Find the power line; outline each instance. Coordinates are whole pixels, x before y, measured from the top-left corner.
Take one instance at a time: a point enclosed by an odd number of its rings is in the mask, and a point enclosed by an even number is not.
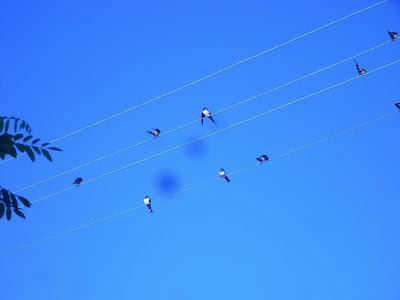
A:
[[[1,255],[11,254],[11,253],[55,239],[97,225],[97,224],[106,222],[128,213],[133,212],[141,208],[145,207],[145,205],[140,205],[116,213],[111,215],[77,227],[46,238],[42,239],[2,252]],[[387,118],[399,112],[395,111],[381,116],[369,121],[332,135],[314,142],[292,150],[277,156],[270,159],[271,162],[291,155],[336,138],[343,135],[348,134],[362,128]],[[173,194],[173,195],[164,197],[152,202],[155,203],[160,202],[165,200],[208,185],[222,179],[218,177],[200,184],[183,190]],[[263,165],[259,163],[256,163],[232,172],[226,175],[230,176],[246,172],[255,167]]]
[[[83,182],[81,185],[87,184],[102,178],[121,171],[128,168],[154,158],[170,152],[184,147],[197,141],[204,139],[235,127],[239,126],[256,119],[273,112],[320,94],[338,87],[353,81],[360,78],[362,76],[356,76],[351,78],[323,89],[300,98],[298,98],[287,103],[274,108],[249,118],[236,123],[203,136],[199,138],[193,140],[168,149],[150,156],[144,158],[131,163],[125,165],[121,167],[105,173],[93,178]],[[58,195],[75,188],[74,186],[69,187],[38,199],[32,202],[33,204],[51,197]],[[393,65],[400,62],[400,59],[383,66],[377,68],[368,72],[365,76],[369,75]]]
[[[214,116],[220,113],[236,107],[245,103],[249,102],[276,91],[310,77],[332,68],[360,56],[375,50],[388,44],[392,41],[386,41],[375,46],[358,53],[350,57],[341,60],[333,64],[329,65],[293,80],[257,95],[243,100],[230,106],[224,108],[213,113]],[[153,140],[153,138],[148,138],[132,145],[126,147],[105,155],[93,160],[59,173],[55,175],[39,181],[21,188],[15,191],[17,193],[34,187],[65,175],[78,170],[84,167],[88,166],[106,159],[118,154],[135,148],[141,145]],[[162,133],[162,136],[169,134],[184,128],[195,123],[199,122],[202,118],[198,118],[194,120]]]
[[[203,81],[232,68],[239,65],[252,60],[258,57],[266,54],[291,43],[328,27],[342,21],[378,6],[390,0],[383,0],[367,7],[354,12],[350,14],[330,22],[324,25],[314,29],[310,31],[300,35],[287,41],[265,50],[254,55],[246,58],[224,67],[214,72],[182,86],[170,91],[145,101],[140,104],[136,105],[117,113],[98,121],[66,134],[51,141],[51,143],[57,142],[84,131],[125,114],[132,111],[172,94]],[[12,160],[11,158],[0,163],[1,164]]]

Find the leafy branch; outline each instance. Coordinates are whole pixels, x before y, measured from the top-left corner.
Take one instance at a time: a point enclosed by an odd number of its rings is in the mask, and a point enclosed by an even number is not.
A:
[[[40,155],[44,155],[49,161],[53,161],[49,151],[49,150],[56,151],[63,151],[56,147],[50,146],[49,148],[50,143],[44,143],[40,145],[38,144],[41,139],[34,139],[33,140],[33,135],[25,136],[20,133],[13,135],[6,133],[1,135],[0,136],[0,158],[5,159],[6,155],[10,155],[11,157],[16,158],[18,154],[18,152],[27,154],[31,161],[35,161],[35,154]],[[28,144],[28,143],[32,138],[32,142]]]
[[[18,216],[25,219],[25,216],[21,209],[19,205],[19,201],[24,206],[29,208],[32,206],[31,205],[30,201],[23,197],[18,195],[16,195],[10,192],[6,189],[0,187],[0,220],[5,214],[8,221],[9,220],[10,220],[12,216],[12,212],[13,212]]]
[[[51,146],[50,143],[41,143],[39,138],[36,138],[31,134],[32,130],[31,126],[25,121],[15,117],[8,117],[0,116],[0,159],[4,160],[8,156],[15,158],[17,157],[19,153],[26,153],[32,162],[35,161],[36,155],[43,155],[47,160],[52,161],[50,151],[62,151],[61,149]],[[25,214],[21,210],[19,203],[26,207],[31,207],[31,203],[24,197],[14,194],[8,190],[0,187],[0,220],[5,215],[8,221],[11,219],[13,213],[22,218],[25,218]]]
[[[31,134],[32,130],[31,126],[25,121],[19,118],[15,117],[10,117],[0,116],[0,132],[4,131],[7,134],[11,127],[13,127],[15,133],[17,133],[19,129],[20,130],[24,130],[29,134]]]

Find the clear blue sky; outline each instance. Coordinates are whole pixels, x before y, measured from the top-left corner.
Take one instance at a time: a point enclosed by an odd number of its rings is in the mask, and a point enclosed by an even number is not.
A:
[[[400,225],[399,181],[400,159],[400,114],[330,142],[231,178],[231,184],[222,181],[155,205],[151,216],[145,208],[107,223],[1,257],[1,298],[13,300],[120,299],[182,299],[367,300],[400,298],[400,242],[398,232]],[[198,78],[375,2],[371,1],[240,1],[115,1],[111,2],[53,1],[3,1],[0,7],[0,106],[2,115],[16,115],[29,121],[37,137],[50,140]],[[206,140],[41,202],[26,212],[27,220],[0,221],[0,250],[4,251],[63,231],[142,203],[145,193],[156,199],[214,178],[221,166],[228,172],[254,163],[257,155],[265,153],[272,157],[394,110],[393,102],[400,99],[398,85],[400,63],[382,71]],[[54,163],[42,159],[32,164],[26,157],[1,165],[0,184],[13,190],[147,138],[146,129],[157,127],[165,131],[199,117],[202,106],[217,110],[386,41],[388,28],[400,32],[400,2],[391,1],[212,78],[57,144],[64,152],[54,154]],[[212,123],[199,123],[102,162],[22,193],[33,200],[69,186],[77,175],[87,179],[216,130]],[[221,128],[261,112],[354,76],[354,62],[348,62],[326,72],[215,117]],[[400,42],[395,42],[357,59],[368,71],[400,58]]]

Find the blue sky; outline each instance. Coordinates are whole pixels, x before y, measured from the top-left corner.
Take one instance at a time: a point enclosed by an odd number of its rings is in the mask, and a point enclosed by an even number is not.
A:
[[[3,280],[0,285],[4,299],[249,299],[364,299],[399,300],[400,246],[398,235],[400,210],[398,184],[400,165],[399,150],[400,114],[348,135],[231,178],[231,184],[221,181],[154,205],[153,216],[144,208],[98,226],[0,257]],[[16,115],[29,121],[37,137],[50,140],[180,86],[218,69],[374,3],[363,1],[337,1],[329,6],[323,1],[240,1],[200,1],[93,2],[63,1],[2,1],[0,12],[0,102],[2,115]],[[26,212],[28,217],[0,223],[0,252],[58,233],[140,204],[146,194],[156,199],[214,178],[221,166],[228,172],[253,164],[257,155],[265,153],[272,157],[393,111],[393,103],[399,100],[398,64],[384,70],[212,137],[39,203]],[[388,40],[387,29],[400,31],[399,1],[391,0],[386,3],[228,71],[56,144],[65,151],[54,154],[54,163],[41,159],[33,164],[25,157],[1,165],[0,184],[14,190],[147,138],[146,129],[158,126],[163,132],[199,117],[203,105],[215,111],[355,54]],[[217,130],[211,122],[202,127],[199,123],[22,193],[33,200],[70,186],[75,177],[91,178]],[[316,76],[216,116],[219,129],[356,75],[353,62],[348,62]],[[397,41],[356,59],[369,71],[399,59],[399,45]]]

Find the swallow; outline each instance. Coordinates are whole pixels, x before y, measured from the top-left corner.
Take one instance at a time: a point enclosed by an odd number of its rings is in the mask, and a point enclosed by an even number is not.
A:
[[[211,112],[207,107],[203,107],[203,109],[201,115],[201,124],[203,125],[204,118],[209,118],[216,126],[216,123],[213,118]]]
[[[398,34],[399,33],[395,32],[388,31],[388,33],[392,41],[394,41],[398,38]]]
[[[257,161],[259,161],[261,163],[267,162],[269,160],[268,156],[264,154],[265,155],[262,155],[255,159],[257,159]]]
[[[150,213],[154,213],[153,212],[151,204],[152,202],[150,198],[148,198],[150,197],[146,195],[144,198],[144,204],[147,206],[150,211]]]
[[[75,186],[80,186],[83,181],[84,180],[80,177],[78,177],[74,180],[73,184],[77,185]]]
[[[225,170],[222,168],[221,168],[219,172],[219,176],[223,178],[224,178],[229,184],[230,180],[226,174]]]
[[[161,129],[155,128],[154,128],[150,131],[146,131],[151,134],[152,134],[155,139],[156,137],[160,136],[161,131],[159,130]]]
[[[364,69],[356,62],[355,65],[356,63],[356,68],[360,76],[362,76],[366,74],[366,70]]]
[[[398,103],[396,103],[395,105],[400,111],[400,102]]]

